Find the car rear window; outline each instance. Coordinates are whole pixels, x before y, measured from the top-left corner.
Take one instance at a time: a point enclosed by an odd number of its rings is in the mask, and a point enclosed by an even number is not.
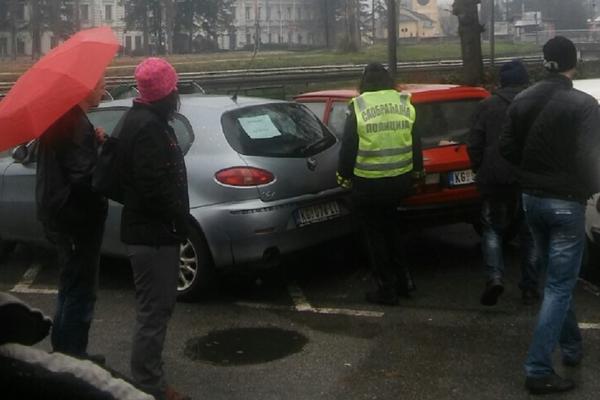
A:
[[[312,114],[304,105],[293,103],[272,103],[245,107],[227,112],[222,115],[221,120],[223,131],[230,146],[240,154],[252,156],[285,157],[306,157],[322,151],[335,143],[336,139],[314,114]]]
[[[416,115],[416,119],[414,127],[415,133],[420,136],[423,148],[428,148],[457,143],[464,143],[472,123],[472,118],[480,99],[470,99],[466,100],[448,101],[427,103],[415,104]]]
[[[94,109],[88,113],[88,118],[95,127],[102,127],[110,137],[112,136],[114,129],[122,116],[128,109],[128,107],[116,107],[114,108],[98,108]],[[192,128],[188,120],[182,114],[176,114],[172,121],[169,122],[173,129],[177,138],[179,146],[183,154],[186,154],[194,140],[194,136]]]

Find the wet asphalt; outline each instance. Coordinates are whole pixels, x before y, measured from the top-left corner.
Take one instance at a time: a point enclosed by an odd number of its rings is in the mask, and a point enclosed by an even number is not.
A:
[[[522,366],[537,313],[537,306],[522,306],[520,300],[517,246],[510,245],[507,254],[506,290],[495,307],[483,307],[478,302],[484,283],[479,239],[470,226],[459,224],[414,233],[410,237],[408,254],[417,287],[411,299],[402,299],[399,307],[374,306],[364,302],[364,292],[372,288],[363,257],[350,240],[335,242],[286,257],[281,268],[251,274],[241,273],[224,275],[219,295],[199,303],[178,303],[170,325],[164,355],[166,373],[170,382],[193,399],[236,400],[262,399],[527,399]],[[126,261],[107,258],[102,261],[99,300],[90,338],[90,353],[104,353],[111,368],[129,376],[131,337],[135,315],[131,274]],[[579,282],[575,297],[579,321],[587,324],[583,331],[585,355],[582,365],[575,368],[562,367],[557,356],[556,371],[575,380],[577,387],[572,393],[550,396],[554,399],[596,399],[600,390],[600,298],[595,287]],[[35,263],[41,264],[41,269],[30,288],[46,289],[55,287],[57,270],[53,255],[47,250],[20,245],[11,255],[0,262],[0,290],[7,291],[23,279],[23,274]],[[21,298],[51,315],[54,306],[55,294],[15,293]],[[47,339],[36,346],[49,350]]]

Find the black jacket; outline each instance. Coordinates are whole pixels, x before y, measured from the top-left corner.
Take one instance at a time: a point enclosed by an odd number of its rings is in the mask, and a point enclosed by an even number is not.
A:
[[[85,232],[91,226],[104,223],[107,210],[107,200],[101,195],[93,191],[91,184],[92,174],[98,158],[98,145],[94,128],[81,108],[77,105],[57,121],[40,137],[37,157],[36,190],[37,217],[51,231],[72,233]]]
[[[476,182],[480,192],[487,195],[502,194],[509,191],[518,189],[518,180],[516,168],[500,155],[499,146],[499,138],[502,133],[508,107],[518,93],[523,90],[523,86],[507,86],[499,89],[491,96],[481,101],[475,114],[473,124],[467,139],[467,148],[473,170],[476,174]]]
[[[507,123],[500,140],[500,151],[504,157],[519,168],[520,182],[524,192],[542,197],[558,198],[582,202],[594,193],[600,192],[600,113],[597,101],[591,96],[573,88],[571,80],[560,74],[551,74],[549,77],[522,92],[515,98],[508,111]]]
[[[347,112],[339,158],[338,167],[338,172],[342,177],[353,180],[352,190],[353,198],[359,202],[382,202],[387,203],[391,201],[398,201],[413,194],[414,190],[414,182],[413,175],[409,173],[393,177],[375,179],[371,179],[355,176],[353,172],[356,161],[359,139],[357,129],[357,121],[353,106],[350,105]],[[413,171],[423,172],[423,162],[420,138],[415,137],[415,129],[413,129],[413,150]]]
[[[187,220],[189,213],[189,205],[186,170],[183,155],[178,145],[176,137],[166,118],[162,117],[152,106],[134,101],[133,107],[125,114],[115,135],[119,137],[119,145],[118,160],[124,203],[121,221],[121,240],[128,244],[155,246],[179,244],[187,237]]]

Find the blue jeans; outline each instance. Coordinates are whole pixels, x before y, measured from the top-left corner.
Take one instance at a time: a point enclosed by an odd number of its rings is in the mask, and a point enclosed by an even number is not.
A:
[[[558,344],[564,358],[575,360],[582,355],[582,339],[572,304],[572,295],[576,285],[581,263],[584,244],[584,222],[585,206],[577,202],[548,198],[523,194],[525,213],[541,258],[542,265],[547,273],[544,296],[533,337],[524,366],[526,375],[532,377],[546,376],[553,373],[551,356]]]
[[[525,220],[518,192],[513,192],[507,195],[487,196],[483,197],[481,212],[482,234],[482,250],[485,266],[485,270],[488,281],[494,279],[503,279],[505,267],[503,253],[505,239],[510,230],[516,226],[519,230],[519,235],[521,259],[521,281],[518,286],[522,289],[538,289],[539,259],[529,227]]]
[[[98,281],[100,250],[104,228],[103,224],[90,228],[87,233],[72,234],[61,232],[53,232],[51,237],[58,251],[58,259],[60,266],[57,305],[52,327],[51,340],[53,350],[74,356],[81,357],[87,355],[88,335],[93,318],[98,286]]]

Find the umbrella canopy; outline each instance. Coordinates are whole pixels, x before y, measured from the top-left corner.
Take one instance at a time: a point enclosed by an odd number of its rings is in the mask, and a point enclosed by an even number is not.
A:
[[[119,48],[119,44],[116,37],[109,27],[100,27],[79,32],[47,54],[21,76],[0,104],[0,151],[38,137],[53,123],[92,92]]]

